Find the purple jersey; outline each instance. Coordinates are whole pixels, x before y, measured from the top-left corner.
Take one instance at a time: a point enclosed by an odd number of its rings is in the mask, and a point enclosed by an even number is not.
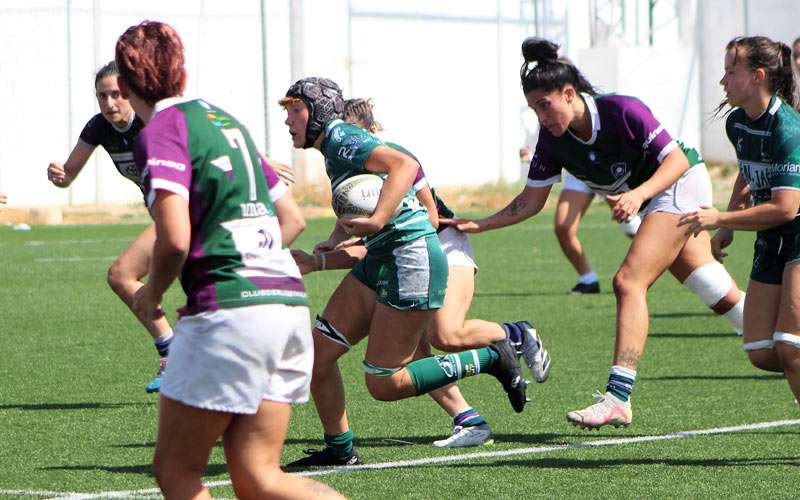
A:
[[[135,163],[133,157],[133,148],[135,139],[139,132],[144,126],[143,121],[137,116],[133,115],[131,120],[127,127],[121,129],[107,120],[102,114],[98,112],[85,126],[80,134],[80,141],[91,149],[101,146],[107,151],[119,173],[136,184],[143,191],[141,172]]]
[[[152,206],[157,190],[173,191],[189,202],[191,229],[190,249],[181,274],[181,283],[187,296],[187,305],[182,312],[188,315],[203,311],[268,303],[307,305],[307,297],[299,271],[288,249],[283,248],[280,228],[273,203],[287,192],[287,188],[257,151],[246,128],[224,111],[200,99],[179,101],[170,99],[159,103],[150,122],[140,133],[136,141],[135,160],[143,170],[148,207]]]
[[[582,94],[591,118],[592,136],[585,142],[569,131],[557,138],[545,129],[540,129],[539,137],[529,171],[527,185],[533,187],[544,187],[560,181],[562,167],[598,194],[617,194],[634,189],[650,178],[663,160],[674,148],[681,147],[689,159],[690,165],[699,164],[702,160],[696,151],[685,148],[671,137],[645,104],[633,97],[614,95],[593,96]]]

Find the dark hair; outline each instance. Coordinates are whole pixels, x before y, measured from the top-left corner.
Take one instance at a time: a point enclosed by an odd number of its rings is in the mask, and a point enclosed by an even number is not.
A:
[[[176,31],[170,25],[155,21],[144,21],[138,25],[130,27],[121,35],[116,44],[115,58],[121,77],[132,91],[151,106],[162,99],[182,94],[186,84],[186,71],[184,67],[184,48],[181,40]]]
[[[353,98],[349,99],[344,102],[344,111],[343,116],[344,120],[351,123],[357,121],[363,124],[366,129],[374,128],[379,131],[383,130],[381,124],[375,120],[373,112],[374,105],[372,99]]]
[[[522,44],[522,54],[525,61],[520,70],[520,75],[523,92],[526,94],[532,90],[542,90],[546,92],[563,89],[568,83],[578,91],[593,95],[597,94],[596,90],[575,66],[565,59],[559,59],[558,53],[559,45],[539,37],[527,37]],[[530,67],[530,64],[536,62],[536,66]]]
[[[112,60],[100,68],[97,72],[95,78],[95,87],[104,78],[110,76],[119,76],[119,71],[117,67],[116,62]]]
[[[791,106],[797,109],[797,99],[795,93],[795,83],[791,60],[792,49],[781,41],[776,42],[765,36],[754,36],[750,37],[736,37],[727,44],[726,51],[734,51],[734,62],[742,61],[751,72],[761,68],[765,71],[770,91],[776,94]],[[727,98],[720,103],[714,114],[718,114],[723,108],[729,104]]]

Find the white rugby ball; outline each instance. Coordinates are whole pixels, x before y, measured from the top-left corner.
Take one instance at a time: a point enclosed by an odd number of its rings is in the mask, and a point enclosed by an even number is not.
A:
[[[384,182],[380,176],[373,174],[360,174],[346,179],[337,185],[333,191],[332,202],[333,209],[338,218],[369,217],[374,213]],[[400,210],[399,205],[395,214]]]

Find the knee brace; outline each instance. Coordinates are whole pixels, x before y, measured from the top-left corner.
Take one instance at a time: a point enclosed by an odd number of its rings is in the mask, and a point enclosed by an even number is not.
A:
[[[362,366],[364,370],[367,374],[379,377],[386,377],[391,376],[402,369],[402,367],[392,368],[385,368],[374,365],[365,360],[362,361]]]
[[[697,295],[706,306],[710,307],[716,304],[727,295],[733,283],[732,279],[723,265],[717,262],[713,262],[701,266],[694,270],[685,281],[684,285]]]
[[[763,340],[755,341],[742,344],[742,349],[746,352],[763,349],[772,349],[774,346],[774,341],[770,339],[765,339]]]
[[[783,343],[788,344],[797,349],[800,349],[800,336],[784,332],[775,331],[773,335],[773,340],[775,343],[779,342]]]
[[[349,350],[352,347],[348,340],[324,318],[317,314],[315,328],[329,339]]]

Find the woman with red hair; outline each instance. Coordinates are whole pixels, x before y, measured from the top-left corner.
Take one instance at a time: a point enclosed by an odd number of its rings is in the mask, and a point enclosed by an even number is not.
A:
[[[147,203],[154,220],[156,233],[149,281],[135,295],[134,307],[143,318],[163,315],[160,299],[178,275],[188,300],[181,314],[161,390],[159,429],[154,459],[154,474],[166,498],[211,498],[201,481],[212,448],[219,437],[224,437],[225,455],[236,497],[342,498],[335,490],[309,479],[284,474],[278,465],[293,403],[307,401],[313,357],[307,298],[299,270],[285,246],[291,243],[306,226],[297,206],[269,164],[258,153],[247,129],[228,113],[204,100],[181,98],[186,82],[182,41],[171,26],[147,20],[128,29],[116,43],[116,59],[120,74],[120,89],[145,124],[134,146],[134,159],[142,170]]]

